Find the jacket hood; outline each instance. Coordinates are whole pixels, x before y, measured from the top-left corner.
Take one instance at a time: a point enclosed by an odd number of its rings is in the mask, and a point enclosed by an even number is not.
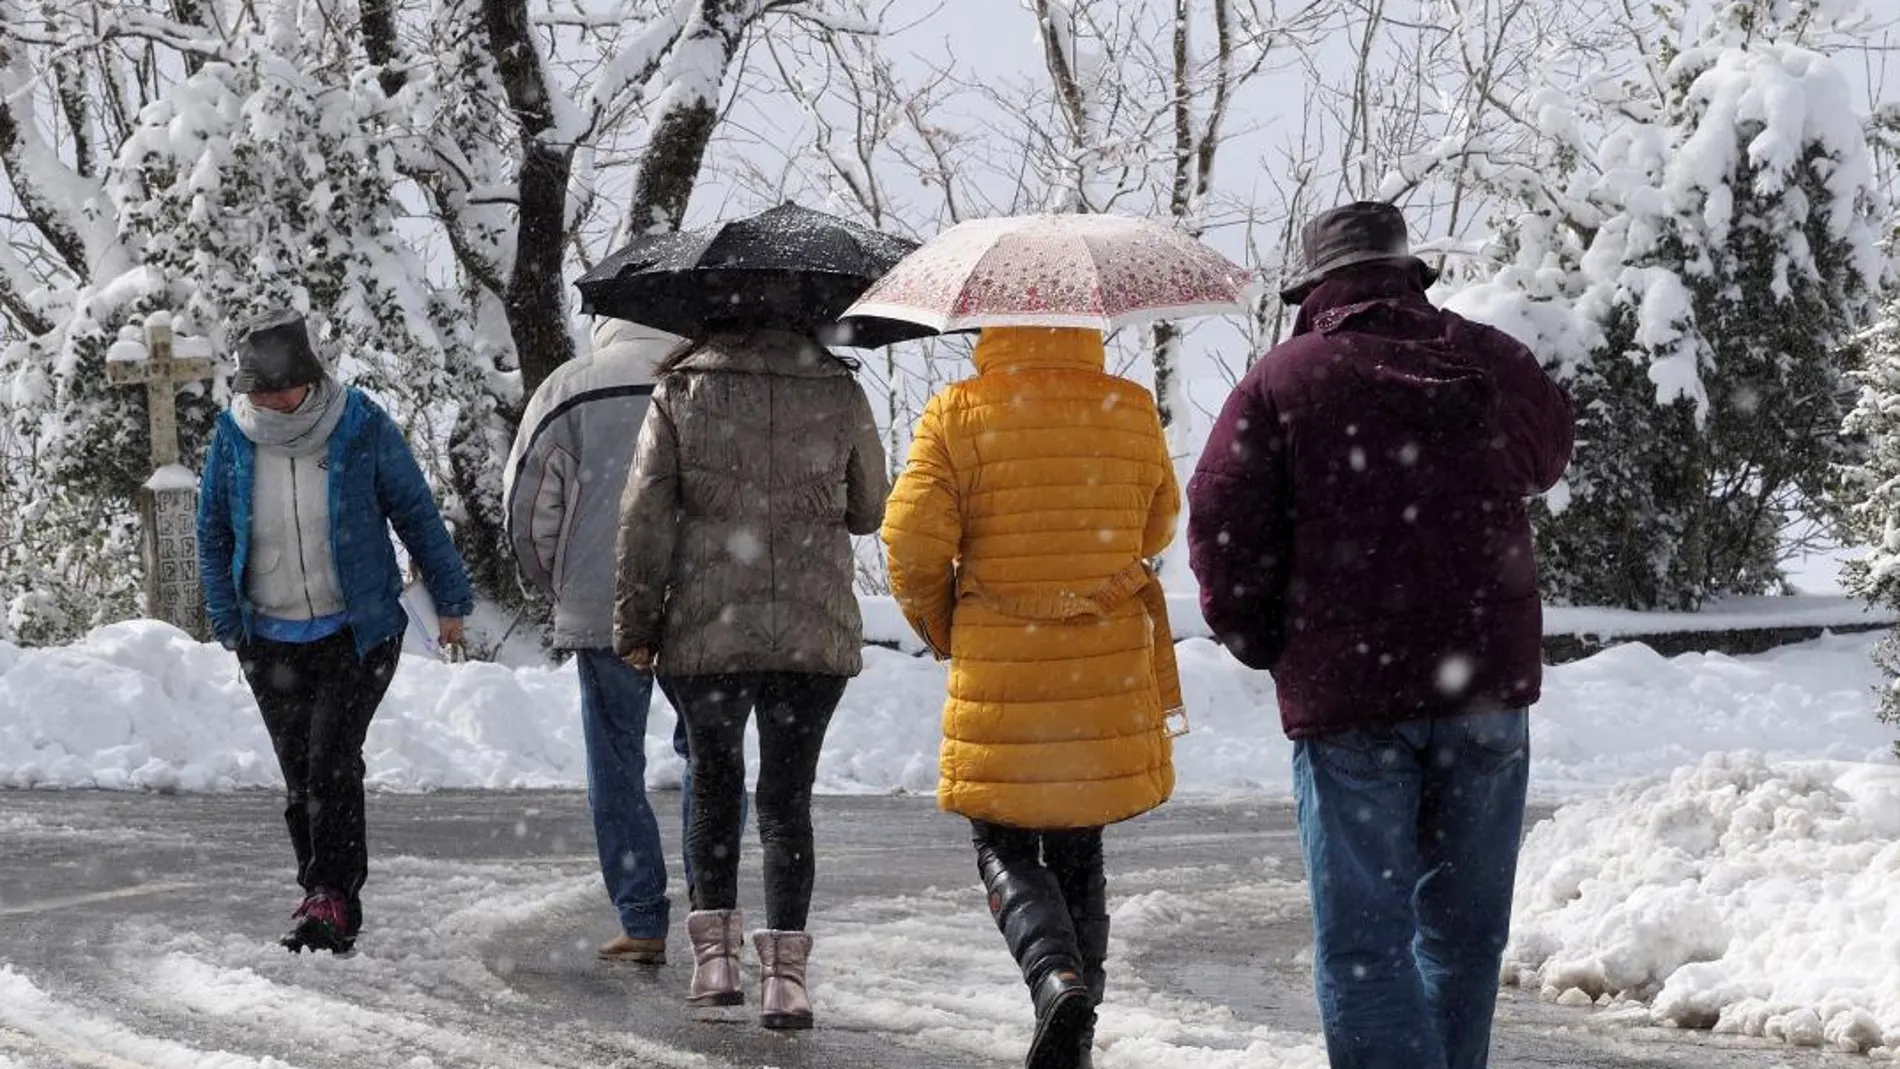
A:
[[[824,378],[849,376],[855,367],[830,352],[812,338],[794,332],[775,330],[757,330],[743,333],[721,333],[710,336],[662,367],[661,374],[677,371],[719,372],[741,374],[766,374],[805,378]]]
[[[1422,278],[1416,270],[1408,266],[1378,264],[1358,267],[1322,280],[1308,292],[1299,308],[1292,334],[1296,337],[1318,329],[1325,330],[1322,325],[1338,319],[1351,306],[1372,301],[1393,301],[1407,306],[1422,305],[1429,310]]]
[[[655,364],[675,348],[685,343],[685,339],[673,334],[623,319],[600,317],[596,323],[591,334],[593,353],[598,356],[645,355]]]
[[[1106,368],[1104,340],[1100,331],[1083,328],[997,327],[982,329],[972,358],[979,374],[1030,369],[1071,369],[1103,372]]]
[[[1317,334],[1330,346],[1350,356],[1348,366],[1361,382],[1363,402],[1397,424],[1421,429],[1492,426],[1499,401],[1496,380],[1477,360],[1484,347],[1473,337],[1474,329],[1465,320],[1430,305],[1418,272],[1409,267],[1380,265],[1323,281],[1309,293],[1296,320],[1294,335]]]

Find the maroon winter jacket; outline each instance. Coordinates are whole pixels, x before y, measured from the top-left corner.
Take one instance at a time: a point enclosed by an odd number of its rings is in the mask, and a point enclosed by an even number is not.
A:
[[[1244,664],[1273,671],[1286,735],[1297,738],[1412,719],[1528,705],[1540,697],[1541,611],[1526,500],[1558,481],[1572,455],[1573,426],[1569,400],[1526,349],[1506,334],[1432,307],[1411,270],[1377,266],[1325,281],[1303,301],[1293,337],[1261,358],[1226,401],[1189,487],[1189,547],[1205,619],[1218,639]]]

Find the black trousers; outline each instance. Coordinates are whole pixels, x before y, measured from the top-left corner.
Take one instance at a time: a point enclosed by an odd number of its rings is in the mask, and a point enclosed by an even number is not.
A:
[[[992,914],[1032,990],[1046,972],[1079,965],[1085,981],[1097,1003],[1103,997],[1108,930],[1102,827],[1054,830],[1025,829],[972,820],[972,837]]]
[[[349,628],[309,644],[252,639],[239,650],[240,666],[256,698],[286,783],[285,818],[297,863],[297,881],[308,893],[323,888],[344,894],[349,903],[353,930],[362,922],[359,895],[367,875],[363,746],[369,726],[392,678],[400,656],[400,638],[389,639],[358,658]]]
[[[806,926],[816,871],[810,796],[827,727],[848,683],[848,677],[802,673],[745,673],[670,677],[664,682],[688,728],[693,782],[687,852],[694,878],[693,907],[700,910],[731,909],[738,905],[737,880],[745,783],[744,733],[749,716],[757,710],[761,760],[755,802],[763,859],[767,927],[801,932]]]

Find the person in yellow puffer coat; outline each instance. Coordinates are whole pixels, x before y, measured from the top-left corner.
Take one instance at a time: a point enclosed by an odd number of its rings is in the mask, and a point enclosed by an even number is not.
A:
[[[1147,562],[1172,540],[1181,497],[1153,396],[1141,386],[1106,373],[1102,335],[1090,329],[994,328],[982,331],[974,356],[978,375],[933,397],[916,429],[909,461],[888,502],[883,530],[893,594],[910,623],[950,669],[940,762],[939,806],[969,818],[990,906],[1036,1002],[1037,1025],[1027,1064],[1035,1069],[1089,1065],[1095,1009],[1104,991],[1107,935],[1101,828],[1161,805],[1174,787],[1167,716],[1181,704],[1164,598]]]

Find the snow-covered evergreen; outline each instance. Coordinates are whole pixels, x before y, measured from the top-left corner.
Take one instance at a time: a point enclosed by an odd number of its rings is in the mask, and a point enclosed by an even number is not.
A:
[[[1846,422],[1846,431],[1862,444],[1864,451],[1841,469],[1837,492],[1845,529],[1855,543],[1868,546],[1867,553],[1845,565],[1844,580],[1851,592],[1877,606],[1900,606],[1900,309],[1890,305],[1880,323],[1864,335],[1862,366],[1853,376],[1860,387],[1858,399]],[[1882,718],[1900,725],[1900,632],[1894,632],[1874,649],[1874,659],[1890,677],[1879,708]]]
[[[1451,306],[1512,330],[1550,357],[1578,403],[1579,445],[1570,476],[1540,514],[1539,529],[1552,594],[1585,603],[1690,609],[1712,594],[1763,592],[1780,585],[1781,531],[1792,515],[1819,507],[1830,467],[1850,457],[1852,445],[1838,433],[1851,396],[1852,337],[1868,323],[1887,268],[1878,240],[1886,208],[1873,172],[1862,113],[1834,60],[1802,43],[1817,15],[1805,5],[1748,3],[1731,5],[1703,43],[1655,64],[1652,82],[1639,78],[1597,82],[1570,93],[1546,92],[1536,98],[1542,167],[1497,176],[1520,205],[1501,227],[1501,267],[1490,281],[1458,292]]]

